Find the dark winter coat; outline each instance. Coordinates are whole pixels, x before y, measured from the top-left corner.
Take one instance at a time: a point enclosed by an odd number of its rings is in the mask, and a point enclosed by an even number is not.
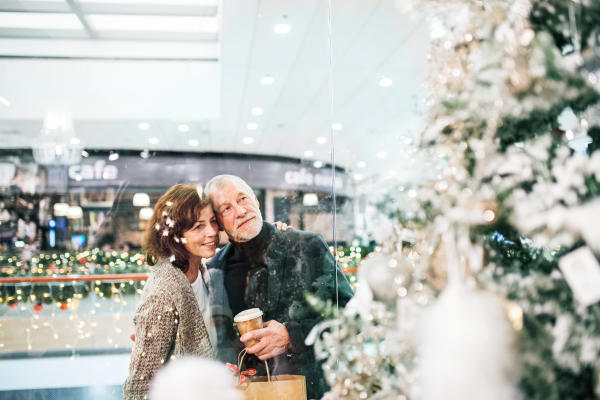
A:
[[[351,287],[337,264],[321,234],[297,230],[279,231],[272,225],[265,222],[271,242],[266,249],[268,272],[266,296],[260,293],[258,297],[262,298],[263,321],[275,320],[285,325],[288,330],[292,347],[290,352],[282,354],[269,360],[269,366],[275,375],[284,374],[304,375],[306,379],[308,399],[320,399],[327,388],[320,362],[316,361],[313,348],[306,346],[304,342],[311,329],[323,319],[312,310],[305,300],[305,291],[325,300],[336,302],[335,282],[337,273],[339,306],[343,307],[353,295]],[[208,262],[210,300],[213,307],[213,316],[221,320],[215,322],[219,336],[219,357],[222,361],[236,363],[234,358],[241,349],[239,339],[226,334],[222,324],[231,324],[231,312],[226,312],[229,302],[223,285],[224,273],[228,261],[234,254],[233,244],[228,244]]]

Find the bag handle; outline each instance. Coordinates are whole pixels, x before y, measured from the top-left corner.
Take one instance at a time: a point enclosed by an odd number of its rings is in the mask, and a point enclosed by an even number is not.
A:
[[[245,348],[239,353],[238,358],[238,370],[241,371],[242,363],[244,358],[247,353],[247,348]],[[268,378],[268,382],[271,382],[268,364],[267,365],[267,360],[264,360],[266,368]]]

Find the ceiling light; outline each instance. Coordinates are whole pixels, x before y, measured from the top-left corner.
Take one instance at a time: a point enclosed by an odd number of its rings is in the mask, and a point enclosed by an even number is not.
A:
[[[317,206],[318,204],[318,195],[315,193],[305,193],[303,197],[303,205],[306,206]]]
[[[145,208],[141,208],[139,214],[139,218],[142,220],[150,220],[152,217],[153,213],[153,209],[149,207],[143,207]]]
[[[269,85],[273,83],[274,81],[275,80],[271,77],[266,76],[268,77],[262,77],[261,82],[262,84]]]
[[[323,162],[318,160],[314,162],[313,165],[316,168],[321,168],[323,166]]]
[[[383,152],[380,152],[377,154],[379,158],[385,158],[387,155],[387,153],[382,151]]]
[[[321,137],[317,138],[317,143],[320,144],[325,144],[327,141],[328,140],[324,137]]]
[[[75,144],[75,145],[80,143],[80,139],[76,138],[71,138],[70,141],[71,144]]]
[[[0,103],[1,103],[6,106],[9,107],[10,105],[10,104],[5,98],[1,97],[0,98]]]
[[[149,129],[149,124],[145,123],[140,123],[139,125],[139,129],[145,130]]]
[[[150,205],[150,199],[148,194],[146,193],[135,193],[134,197],[133,198],[133,205],[137,207],[149,207]]]
[[[149,141],[150,144],[157,144],[159,143],[159,139],[157,138],[150,138]]]
[[[251,111],[253,115],[259,115],[263,114],[263,110],[260,108],[253,108],[255,109],[251,109],[253,110]]]
[[[184,132],[190,131],[189,130],[189,126],[185,125],[181,125],[178,127],[179,131]]]
[[[248,123],[247,125],[247,129],[252,130],[256,130],[258,127],[259,126],[255,123]]]
[[[393,82],[390,78],[382,78],[379,82],[380,86],[387,87],[387,86],[391,86]]]
[[[332,129],[338,131],[336,130],[341,130],[342,128],[342,124],[337,123],[333,123],[335,124],[332,124]]]
[[[277,33],[284,34],[289,32],[290,30],[290,26],[286,24],[279,24],[274,27],[274,31]]]
[[[357,164],[359,168],[365,168],[366,166],[366,162],[360,162]]]
[[[243,141],[245,144],[249,144],[253,143],[253,139],[251,137],[247,137],[243,139]]]
[[[308,150],[304,152],[304,156],[307,157],[311,157],[313,154],[313,152],[309,150]]]
[[[198,146],[199,142],[198,140],[190,140],[189,143],[190,146]]]
[[[110,161],[114,161],[118,159],[119,158],[119,154],[117,153],[114,153],[110,154],[108,158],[109,158]]]

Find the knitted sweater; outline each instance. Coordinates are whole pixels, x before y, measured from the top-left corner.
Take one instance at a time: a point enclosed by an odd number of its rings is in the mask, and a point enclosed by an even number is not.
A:
[[[168,259],[162,259],[152,268],[152,272],[144,288],[141,301],[134,315],[135,332],[136,338],[131,357],[129,375],[123,386],[123,400],[141,400],[146,399],[153,377],[160,368],[170,360],[189,355],[212,359],[214,358],[209,337],[199,306],[188,279],[182,271],[172,265]]]

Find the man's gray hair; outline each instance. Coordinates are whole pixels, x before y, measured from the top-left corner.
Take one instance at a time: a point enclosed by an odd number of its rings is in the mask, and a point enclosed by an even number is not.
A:
[[[232,175],[219,175],[212,178],[206,185],[204,191],[210,203],[212,204],[212,199],[211,192],[217,189],[221,189],[230,183],[237,183],[241,185],[250,195],[254,195],[252,188],[242,179],[236,176]]]

